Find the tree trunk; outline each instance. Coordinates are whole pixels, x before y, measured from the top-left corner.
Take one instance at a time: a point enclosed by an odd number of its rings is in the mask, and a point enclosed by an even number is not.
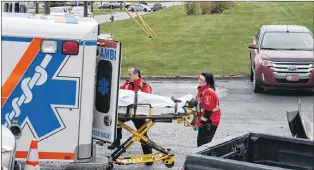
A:
[[[38,1],[33,2],[35,3],[35,14],[38,14],[39,12],[39,6]]]
[[[95,2],[90,2],[91,6],[91,12],[93,12],[93,3]]]
[[[20,10],[19,3],[14,3],[14,11],[15,13],[19,13],[19,8]]]
[[[8,12],[12,12],[12,7],[13,9],[12,5],[13,7],[12,3],[9,3],[9,8]]]
[[[8,12],[9,10],[9,3],[4,3],[4,12]]]
[[[87,1],[84,1],[84,17],[87,17],[88,15],[88,11],[87,13],[88,9],[87,11],[88,8]]]
[[[45,1],[44,3],[45,5],[44,4],[45,10],[45,14],[48,15],[50,14],[50,2],[49,1]]]

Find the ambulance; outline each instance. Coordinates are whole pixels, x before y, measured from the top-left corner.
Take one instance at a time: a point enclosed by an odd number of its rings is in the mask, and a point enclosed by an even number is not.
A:
[[[98,40],[99,32],[99,25],[94,18],[79,18],[71,16],[49,16],[20,13],[2,13],[2,34],[1,38],[2,48],[2,67],[1,124],[7,127],[19,126],[21,130],[16,136],[16,160],[22,162],[26,160],[31,140],[36,139],[38,143],[39,157],[40,161],[49,161],[79,163],[86,163],[95,161],[96,150],[93,138],[108,143],[112,143],[116,137],[118,92],[119,86],[121,59],[121,42]]]

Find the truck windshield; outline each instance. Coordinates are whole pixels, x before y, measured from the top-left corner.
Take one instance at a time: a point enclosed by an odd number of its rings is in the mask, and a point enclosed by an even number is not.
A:
[[[276,32],[277,33],[272,32],[270,33],[265,33],[261,46],[262,49],[266,49],[283,50],[304,50],[313,51],[313,36],[309,33],[288,33],[284,32],[280,33]]]

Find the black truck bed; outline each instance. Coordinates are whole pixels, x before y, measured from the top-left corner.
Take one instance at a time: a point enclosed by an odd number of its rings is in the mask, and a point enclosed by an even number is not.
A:
[[[286,112],[289,127],[293,137],[284,137],[266,134],[255,133],[249,132],[224,139],[220,141],[213,141],[210,143],[202,146],[192,155],[188,155],[186,159],[182,170],[264,170],[283,169],[306,170],[314,170],[314,142],[313,138],[314,134],[313,122],[304,116],[301,111],[301,102],[299,99],[298,111]]]
[[[256,170],[287,169],[314,170],[314,141],[306,139],[302,139],[276,136],[249,132],[227,139],[221,141],[217,141],[202,148],[205,150],[200,151],[195,154],[187,156],[183,170],[250,170],[248,169]]]
[[[277,169],[293,169],[314,170],[314,142],[310,140],[304,139],[282,137],[256,133],[249,132],[230,139],[226,139],[208,147],[208,148],[192,155],[187,156],[184,166],[184,170],[208,170],[212,169],[219,170],[240,170],[251,169],[255,170],[260,169],[260,170]]]

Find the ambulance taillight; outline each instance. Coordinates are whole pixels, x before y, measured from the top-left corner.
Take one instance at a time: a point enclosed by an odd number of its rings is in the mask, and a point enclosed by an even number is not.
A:
[[[77,55],[79,52],[79,43],[75,41],[65,41],[64,43],[63,41],[62,48],[62,53],[68,55]]]

